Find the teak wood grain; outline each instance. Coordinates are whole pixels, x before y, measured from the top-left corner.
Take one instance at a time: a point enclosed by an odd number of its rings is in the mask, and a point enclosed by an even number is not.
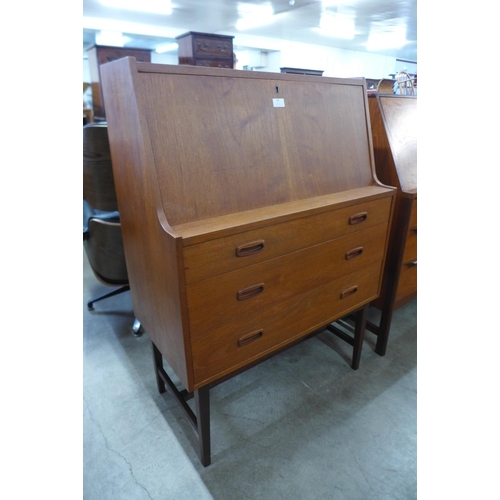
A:
[[[196,391],[348,313],[359,309],[379,295],[396,190],[380,183],[375,173],[365,80],[361,79],[313,78],[306,76],[140,63],[128,58],[101,66],[110,141],[135,316],[140,320],[149,336],[188,392]],[[273,98],[285,99],[285,107],[274,107]],[[243,257],[233,256],[238,247]],[[249,259],[242,266],[237,259]]]
[[[365,129],[345,126],[346,118],[360,124],[365,115],[362,86],[338,86],[312,82],[292,82],[277,80],[249,80],[241,78],[204,76],[193,78],[188,75],[140,75],[139,82],[146,105],[145,110],[156,162],[169,165],[169,169],[158,171],[157,176],[166,216],[172,225],[343,191],[372,183],[368,137]],[[273,100],[276,96],[285,99],[285,108],[273,108]],[[323,112],[328,102],[334,103],[329,114]],[[185,116],[201,116],[195,120],[184,120]],[[203,171],[203,183],[199,178],[200,167]],[[319,148],[324,154],[318,156]]]
[[[417,98],[408,96],[372,94],[369,97],[369,103],[373,145],[377,175],[380,181],[397,187],[397,193],[382,287],[380,295],[373,305],[380,309],[382,313],[379,326],[368,323],[368,328],[378,334],[376,351],[383,356],[386,351],[393,311],[417,297],[417,114]]]
[[[386,222],[390,214],[391,206],[391,199],[385,198],[298,219],[286,223],[277,224],[250,231],[246,231],[233,235],[186,247],[184,251],[186,271],[186,282],[191,283],[264,261],[297,250],[321,243],[327,239],[332,239]],[[262,250],[245,256],[237,256],[236,251],[238,247],[256,241],[261,241]],[[360,213],[366,213],[366,219],[358,225],[349,224],[350,217]],[[297,233],[302,236],[297,239]]]
[[[266,354],[287,344],[357,309],[359,303],[367,303],[378,295],[377,280],[381,270],[381,263],[378,261],[347,275],[330,282],[301,292],[280,301],[250,319],[240,319],[236,316],[230,318],[230,322],[204,335],[198,335],[193,338],[193,350],[195,377],[205,384],[217,379]],[[253,342],[242,347],[237,344],[240,337],[262,331],[262,335]],[[341,293],[354,288],[355,292],[343,298]]]
[[[186,289],[190,313],[190,323],[192,336],[208,331],[222,323],[227,322],[227,318],[237,317],[241,320],[250,319],[274,307],[280,301],[318,287],[373,262],[382,260],[385,244],[379,235],[387,233],[387,224],[382,224],[345,237],[339,238],[305,249],[259,263],[252,266],[189,285]],[[238,291],[260,283],[263,290],[258,294],[242,301],[237,298]],[[347,258],[347,253],[353,250],[357,250],[352,258]],[[205,312],[210,310],[210,316]]]

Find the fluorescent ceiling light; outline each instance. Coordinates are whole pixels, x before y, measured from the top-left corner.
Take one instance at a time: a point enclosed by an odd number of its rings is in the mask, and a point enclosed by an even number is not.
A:
[[[109,7],[152,13],[168,15],[172,14],[172,6],[170,0],[99,0],[102,5]]]
[[[350,0],[322,0],[322,6],[325,7],[330,7],[337,6],[349,3]]]
[[[327,36],[346,39],[353,39],[355,34],[355,24],[354,19],[350,16],[339,14],[334,14],[329,12],[325,12],[321,15],[320,22],[320,26],[315,30],[320,33]]]
[[[112,46],[123,47],[127,41],[131,40],[129,37],[125,36],[120,32],[108,31],[101,31],[96,34],[95,41],[97,45],[103,45]]]
[[[178,44],[175,42],[167,44],[163,45],[162,45],[156,48],[155,51],[158,53],[163,53],[173,51],[178,49]]]
[[[406,36],[406,26],[400,26],[395,26],[384,31],[375,30],[370,32],[366,46],[369,51],[403,47],[407,43]]]
[[[238,10],[240,17],[237,21],[235,26],[237,30],[245,30],[271,23],[273,21],[274,9],[270,3],[258,5],[254,4],[240,3],[238,5]]]

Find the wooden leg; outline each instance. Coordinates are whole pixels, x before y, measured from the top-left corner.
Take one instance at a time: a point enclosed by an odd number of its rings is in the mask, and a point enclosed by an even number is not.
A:
[[[210,430],[210,394],[209,396],[210,386],[206,386],[194,391],[194,395],[196,408],[197,424],[199,439],[199,454],[202,465],[206,467],[211,464],[211,453]]]
[[[360,310],[355,313],[355,326],[353,348],[353,354],[351,367],[355,370],[359,368],[359,366],[365,331],[369,304],[367,304]]]
[[[153,353],[153,357],[155,370],[156,380],[159,393],[164,393],[166,390],[165,383],[159,373],[159,369],[163,369],[163,359],[161,354],[153,342],[152,343]]]
[[[383,311],[381,316],[380,323],[377,334],[377,340],[375,350],[375,352],[381,356],[385,356],[388,342],[390,328],[392,320],[393,311],[392,308]]]
[[[164,393],[167,385],[181,408],[186,414],[190,422],[197,431],[199,440],[199,454],[202,465],[206,467],[211,464],[210,420],[210,386],[208,385],[194,391],[194,393],[183,390],[178,390],[174,383],[165,371],[163,367],[163,359],[161,354],[157,347],[152,342],[155,372],[158,389],[160,393]],[[186,401],[194,396],[196,415]]]

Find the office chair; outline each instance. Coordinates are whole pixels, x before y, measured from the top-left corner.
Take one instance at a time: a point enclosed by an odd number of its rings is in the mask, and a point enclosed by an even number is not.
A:
[[[110,154],[107,126],[105,123],[92,123],[83,126],[83,241],[89,263],[96,278],[103,284],[116,288],[112,291],[89,301],[86,306],[92,311],[94,303],[130,290],[124,250]],[[139,321],[135,319],[132,329],[135,336],[140,336],[143,332]]]

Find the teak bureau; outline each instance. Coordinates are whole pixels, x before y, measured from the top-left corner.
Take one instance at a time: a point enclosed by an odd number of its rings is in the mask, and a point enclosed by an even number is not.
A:
[[[396,189],[379,184],[375,176],[365,79],[310,78],[310,76],[137,63],[133,58],[124,58],[101,67],[111,150],[134,312],[153,342],[157,381],[160,392],[168,383],[199,433],[201,462],[210,464],[209,388],[226,377],[346,315],[362,309],[365,321],[368,303],[378,297]],[[162,360],[166,360],[185,388],[179,391],[163,369]],[[195,399],[196,415],[185,401],[193,394]]]
[[[368,321],[367,329],[377,334],[376,352],[381,355],[385,355],[394,311],[417,297],[417,97],[375,93],[368,96],[376,170],[378,178],[383,182],[397,188],[397,194],[386,263],[380,296],[371,304],[381,311],[379,325]]]

